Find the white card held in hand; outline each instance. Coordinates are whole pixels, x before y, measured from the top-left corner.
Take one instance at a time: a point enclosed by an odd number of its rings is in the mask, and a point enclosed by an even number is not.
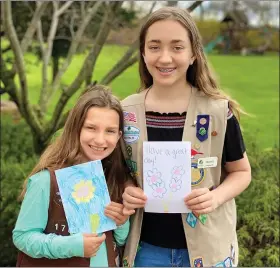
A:
[[[191,142],[143,142],[143,172],[144,176],[143,179],[144,191],[147,197],[147,201],[145,207],[145,212],[172,213],[187,213],[191,211],[186,206],[183,199],[191,192]]]

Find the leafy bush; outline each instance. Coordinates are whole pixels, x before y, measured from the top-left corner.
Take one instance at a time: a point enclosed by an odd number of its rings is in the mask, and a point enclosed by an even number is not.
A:
[[[32,148],[32,139],[31,132],[27,125],[23,122],[19,122],[18,124],[14,124],[9,116],[1,116],[1,214],[0,227],[1,231],[0,236],[1,245],[0,250],[0,266],[15,266],[16,250],[12,242],[12,233],[19,210],[21,204],[16,200],[21,190],[23,181],[26,178],[33,167],[37,159]]]
[[[26,159],[32,157],[34,153],[32,138],[32,134],[30,129],[25,122],[26,121],[21,120],[15,123],[13,119],[10,115],[1,115],[1,158],[6,159],[13,158],[16,163],[22,163]]]
[[[238,236],[240,247],[240,261],[239,265],[248,267],[253,266],[270,267],[268,266],[280,267],[279,254],[279,173],[279,149],[275,147],[272,151],[260,152],[253,143],[248,145],[248,152],[250,156],[250,161],[252,169],[252,181],[248,189],[237,198],[238,220]]]

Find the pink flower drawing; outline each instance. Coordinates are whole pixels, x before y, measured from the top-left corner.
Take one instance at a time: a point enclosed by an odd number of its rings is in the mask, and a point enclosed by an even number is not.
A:
[[[175,179],[176,181],[180,179],[181,177],[185,172],[185,171],[182,166],[177,166],[173,167],[173,168],[171,172],[172,176],[172,179]]]
[[[162,182],[152,185],[152,187],[154,191],[153,190],[153,195],[154,197],[163,198],[163,196],[167,191],[167,189],[165,187],[164,182]]]
[[[182,181],[180,180],[171,179],[171,184],[170,182],[169,186],[172,192],[176,192],[176,191],[181,189],[181,187]]]
[[[161,177],[162,174],[155,168],[152,169],[154,170],[149,170],[146,174],[146,178],[147,180],[149,185],[151,186],[155,184],[160,183],[162,182]]]

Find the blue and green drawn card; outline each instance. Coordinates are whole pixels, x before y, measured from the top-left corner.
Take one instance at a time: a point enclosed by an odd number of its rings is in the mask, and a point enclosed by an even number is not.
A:
[[[70,234],[79,233],[95,233],[99,234],[111,230],[116,229],[116,225],[113,220],[105,216],[104,211],[105,207],[110,203],[110,198],[101,162],[100,160],[97,160],[57,170],[55,172],[63,206],[65,211],[66,217],[68,224]]]

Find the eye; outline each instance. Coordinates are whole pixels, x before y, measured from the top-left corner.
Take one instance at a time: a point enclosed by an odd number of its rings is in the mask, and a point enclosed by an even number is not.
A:
[[[184,48],[180,46],[177,46],[173,48],[175,49],[173,50],[178,51],[185,49]]]
[[[159,46],[150,46],[149,49],[154,51],[159,49]]]
[[[90,130],[94,130],[97,129],[93,126],[85,126],[85,128]]]
[[[117,132],[116,130],[109,130],[111,129],[107,130],[107,132],[113,134]]]

